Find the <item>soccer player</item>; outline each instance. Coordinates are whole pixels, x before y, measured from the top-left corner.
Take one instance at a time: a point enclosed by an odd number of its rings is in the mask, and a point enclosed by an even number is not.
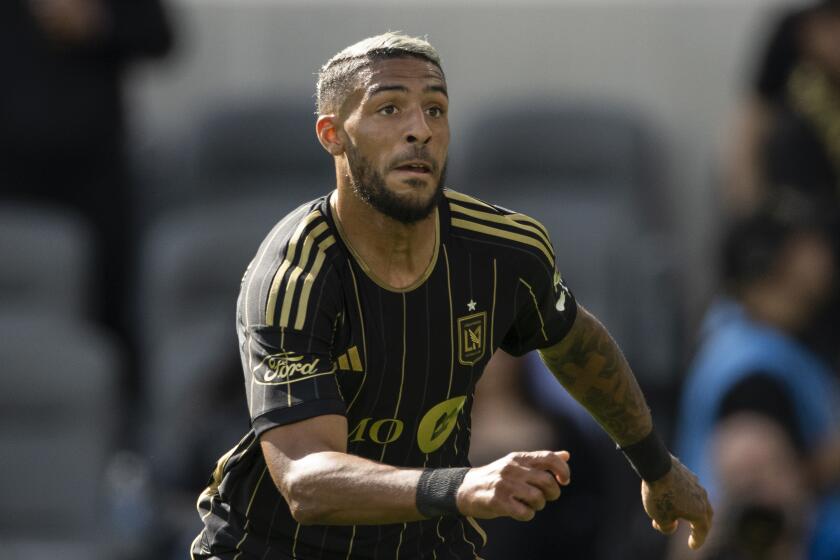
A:
[[[487,465],[471,469],[467,460],[473,391],[486,363],[498,348],[517,356],[536,349],[563,386],[590,411],[626,454],[642,478],[642,502],[656,529],[671,534],[681,518],[691,523],[690,547],[702,545],[713,513],[697,478],[669,453],[655,433],[645,400],[625,359],[603,326],[575,300],[558,273],[549,235],[537,220],[443,188],[449,139],[447,86],[437,51],[424,40],[388,33],[353,44],[330,59],[319,72],[316,135],[335,161],[336,190],[289,213],[271,231],[244,275],[238,306],[238,330],[252,430],[217,463],[210,485],[199,497],[198,508],[205,526],[190,548],[194,559],[478,558],[487,537],[476,520],[507,516],[527,522],[570,482],[569,453],[551,450],[513,453]]]

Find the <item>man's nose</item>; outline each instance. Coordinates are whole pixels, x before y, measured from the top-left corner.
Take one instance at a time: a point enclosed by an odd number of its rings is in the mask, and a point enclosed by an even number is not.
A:
[[[411,144],[417,143],[426,144],[431,140],[432,135],[432,131],[427,122],[425,113],[421,108],[413,111],[408,125],[408,129],[406,135],[406,141]]]

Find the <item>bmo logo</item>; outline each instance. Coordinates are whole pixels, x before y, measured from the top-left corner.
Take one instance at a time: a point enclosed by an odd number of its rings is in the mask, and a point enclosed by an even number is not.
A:
[[[416,436],[417,445],[422,453],[431,453],[440,448],[449,437],[457,423],[457,418],[465,406],[467,396],[458,396],[437,404],[427,411],[419,423]],[[348,442],[355,443],[369,441],[382,445],[395,442],[403,435],[405,426],[402,420],[395,418],[376,419],[372,418],[364,418],[358,422],[348,435]]]

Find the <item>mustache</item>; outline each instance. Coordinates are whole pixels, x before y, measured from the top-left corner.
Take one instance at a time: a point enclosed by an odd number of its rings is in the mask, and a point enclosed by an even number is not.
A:
[[[434,174],[438,173],[440,167],[437,161],[431,156],[426,148],[421,146],[418,146],[413,149],[393,158],[389,163],[390,167],[396,167],[404,162],[414,160],[422,160],[429,163],[431,170]]]

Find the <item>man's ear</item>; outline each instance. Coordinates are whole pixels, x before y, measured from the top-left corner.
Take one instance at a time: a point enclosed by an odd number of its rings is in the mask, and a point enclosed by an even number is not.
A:
[[[344,153],[344,146],[339,134],[336,115],[321,115],[316,122],[316,133],[319,141],[326,151],[334,156],[338,156]]]

